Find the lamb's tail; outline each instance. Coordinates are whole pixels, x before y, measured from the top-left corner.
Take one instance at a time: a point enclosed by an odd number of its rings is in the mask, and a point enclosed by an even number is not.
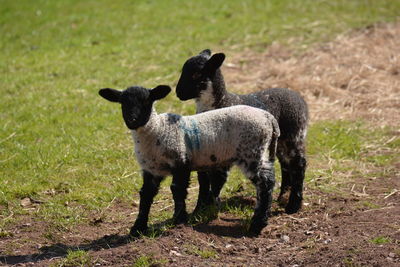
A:
[[[276,156],[276,151],[278,139],[280,135],[280,129],[278,123],[274,117],[272,116],[271,115],[272,132],[271,141],[269,147],[269,161],[274,161]]]

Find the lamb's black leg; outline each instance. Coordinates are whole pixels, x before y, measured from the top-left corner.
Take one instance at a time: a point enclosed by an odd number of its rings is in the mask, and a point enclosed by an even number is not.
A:
[[[291,191],[288,203],[285,210],[289,214],[296,213],[300,209],[302,205],[303,195],[303,185],[305,176],[305,172],[307,163],[305,155],[305,147],[304,142],[296,142],[290,146],[291,148],[291,156],[289,166],[290,170],[291,182]]]
[[[288,202],[289,196],[291,190],[291,186],[292,182],[291,183],[290,165],[284,160],[279,159],[280,164],[281,168],[281,184],[280,191],[278,199],[278,203],[281,207],[285,207],[286,206]]]
[[[276,153],[280,163],[281,171],[281,184],[280,193],[278,198],[278,202],[280,206],[284,207],[287,205],[289,197],[291,186],[291,179],[290,166],[289,164],[290,160],[290,156],[289,151],[287,147],[287,140],[280,138],[278,141],[277,149],[277,153]]]
[[[154,197],[158,192],[161,181],[164,177],[154,176],[148,172],[144,171],[143,174],[143,185],[140,191],[140,198],[139,213],[135,222],[133,226],[130,231],[130,236],[138,236],[140,233],[144,233],[147,229],[148,218],[151,205],[152,205]]]
[[[199,192],[197,203],[193,213],[197,213],[201,211],[203,208],[212,203],[212,197],[210,189],[210,177],[208,172],[198,172]]]
[[[306,159],[304,155],[297,155],[291,160],[290,165],[291,174],[292,180],[291,191],[288,204],[287,205],[285,211],[289,214],[295,213],[300,210],[302,205],[303,195],[303,186],[305,175],[306,163]]]
[[[217,205],[220,205],[220,200],[219,196],[223,186],[226,183],[228,174],[228,168],[221,168],[223,169],[218,169],[211,172],[210,173],[211,191],[213,198],[213,199]]]
[[[196,207],[193,213],[195,214],[207,206],[214,204],[214,203],[219,204],[220,202],[219,196],[223,186],[226,182],[229,168],[224,168],[220,169],[211,170],[207,172],[198,172],[199,188],[199,195]],[[210,189],[211,186],[211,191]]]
[[[251,179],[256,188],[257,192],[257,202],[254,214],[251,220],[249,231],[251,235],[258,236],[266,225],[272,202],[272,192],[274,187],[275,181],[274,167],[273,162],[268,162],[255,176],[251,177]]]
[[[190,171],[182,168],[173,172],[173,180],[171,185],[171,189],[173,196],[175,207],[173,218],[174,224],[186,223],[188,219],[188,213],[187,215],[185,200],[187,196],[187,190],[189,183]]]

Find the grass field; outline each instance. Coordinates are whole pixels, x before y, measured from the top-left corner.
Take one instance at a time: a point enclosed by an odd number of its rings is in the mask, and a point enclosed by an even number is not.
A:
[[[138,201],[138,191],[141,185],[141,174],[133,154],[133,145],[117,107],[104,101],[97,95],[98,89],[105,87],[124,88],[135,83],[149,88],[161,84],[175,85],[183,62],[190,56],[205,48],[234,53],[246,48],[261,50],[276,40],[300,50],[313,43],[329,40],[339,33],[380,21],[394,21],[400,10],[400,1],[386,0],[375,1],[371,0],[237,1],[173,1],[56,1],[2,0],[0,7],[0,177],[0,235],[7,235],[4,227],[18,219],[20,215],[34,216],[50,222],[62,231],[85,221],[91,212],[100,212],[114,201],[129,202]],[[373,131],[364,123],[329,121],[312,125],[309,135],[310,142],[308,151],[310,159],[322,166],[334,159],[337,163],[322,171],[317,169],[309,170],[308,176],[310,181],[321,175],[334,179],[334,174],[353,166],[342,162],[371,162],[385,166],[393,160],[393,155],[360,157],[374,139],[370,136],[384,137],[391,128]],[[158,110],[189,114],[194,112],[194,102],[182,103],[173,94],[157,105]],[[41,208],[33,211],[25,208],[23,199],[40,203]],[[238,181],[231,178],[224,194],[235,191]],[[387,146],[399,146],[398,141]]]

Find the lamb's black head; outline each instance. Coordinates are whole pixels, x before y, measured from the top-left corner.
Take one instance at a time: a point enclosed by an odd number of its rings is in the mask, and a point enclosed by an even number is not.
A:
[[[225,55],[222,53],[217,53],[211,56],[211,51],[208,49],[201,51],[198,55],[192,57],[185,62],[183,66],[181,76],[176,87],[176,91],[177,97],[181,100],[186,100],[196,98],[200,96],[202,90],[206,90],[208,82],[213,79],[213,78],[225,59]]]
[[[136,86],[127,88],[126,90],[121,91],[114,89],[106,88],[99,90],[99,94],[104,98],[112,102],[116,102],[121,104],[122,110],[122,114],[127,127],[132,130],[134,130],[146,124],[150,117],[152,109],[153,102],[159,99],[161,99],[168,95],[171,90],[169,86],[164,85],[160,85],[152,89],[148,89],[141,87]]]

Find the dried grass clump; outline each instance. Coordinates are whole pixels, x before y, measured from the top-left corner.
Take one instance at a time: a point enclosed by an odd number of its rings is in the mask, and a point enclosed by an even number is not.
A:
[[[234,91],[244,93],[271,87],[287,87],[299,91],[306,99],[310,106],[311,120],[337,119],[362,120],[381,126],[389,125],[394,126],[400,125],[400,22],[395,23],[373,25],[361,30],[341,35],[332,42],[315,47],[299,56],[290,51],[286,48],[274,43],[262,54],[246,51],[224,66],[224,71],[229,89]]]

